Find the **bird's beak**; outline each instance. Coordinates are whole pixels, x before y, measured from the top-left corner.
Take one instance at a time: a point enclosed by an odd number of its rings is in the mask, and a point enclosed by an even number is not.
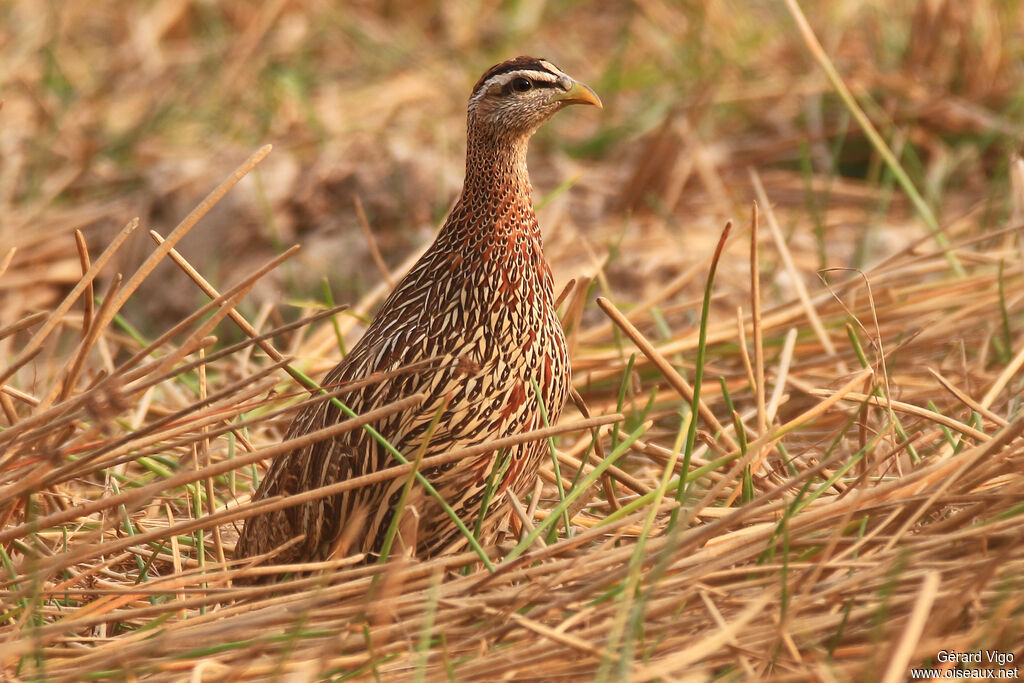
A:
[[[586,85],[575,81],[574,80],[569,90],[553,98],[555,101],[567,104],[586,104],[593,105],[601,109],[603,106],[600,99],[593,89]]]

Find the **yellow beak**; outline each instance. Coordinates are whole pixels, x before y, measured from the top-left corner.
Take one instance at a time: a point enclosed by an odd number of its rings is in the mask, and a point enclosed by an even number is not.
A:
[[[600,99],[593,89],[584,84],[574,81],[569,90],[555,97],[553,101],[558,101],[567,104],[586,104],[593,105],[601,109],[603,106]]]

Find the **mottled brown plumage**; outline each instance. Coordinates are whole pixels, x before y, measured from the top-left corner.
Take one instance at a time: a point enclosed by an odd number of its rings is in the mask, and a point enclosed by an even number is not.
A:
[[[323,379],[322,386],[333,387],[435,357],[428,367],[356,390],[340,398],[358,414],[420,391],[429,397],[419,406],[372,425],[407,457],[416,455],[436,413],[443,411],[424,452],[425,457],[542,427],[541,400],[550,422],[557,419],[568,392],[570,367],[564,336],[554,309],[552,275],[543,255],[526,164],[527,142],[538,127],[569,103],[601,104],[591,89],[577,83],[547,61],[520,56],[490,68],[475,85],[468,108],[466,176],[463,191],[432,246],[398,284],[351,353]],[[236,547],[236,557],[246,557],[269,551],[302,534],[305,538],[274,558],[278,562],[319,560],[354,552],[378,553],[405,480],[401,478],[248,519]],[[389,467],[398,463],[363,429],[295,451],[274,461],[254,499],[292,494]],[[475,525],[488,475],[500,460],[493,452],[423,472],[470,529]],[[422,558],[461,547],[465,542],[439,505],[415,484],[406,507],[415,528],[415,553]],[[498,492],[510,487],[520,497],[533,483],[547,445],[539,441],[515,447]],[[336,407],[324,401],[300,410],[289,430],[289,438],[343,420]],[[502,494],[493,500],[481,528],[482,543],[493,542],[509,512],[507,498]]]

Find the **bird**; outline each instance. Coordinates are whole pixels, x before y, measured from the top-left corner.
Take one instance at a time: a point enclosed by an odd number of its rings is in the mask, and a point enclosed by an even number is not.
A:
[[[418,405],[381,419],[370,426],[407,458],[432,456],[541,428],[558,420],[570,388],[570,361],[564,333],[555,309],[552,271],[544,256],[527,166],[527,143],[541,125],[573,103],[603,107],[596,93],[545,59],[521,55],[492,66],[477,80],[468,102],[465,176],[462,191],[430,247],[393,289],[355,346],[320,382],[326,390],[354,386],[339,398],[357,415],[417,393],[424,397]],[[399,501],[404,500],[398,544],[404,554],[424,559],[465,549],[466,539],[442,507],[417,484],[402,499],[406,476],[252,516],[245,521],[235,548],[235,558],[249,558],[275,550],[274,563],[312,562],[354,555],[379,556]],[[468,529],[477,529],[480,545],[494,545],[507,531],[511,511],[506,489],[521,499],[533,487],[548,445],[542,440],[471,456],[421,471]],[[274,460],[251,500],[293,495],[400,464],[366,429],[358,429],[290,451]],[[295,415],[285,440],[337,423],[346,417],[332,401],[309,402]],[[489,480],[490,505],[480,514]]]

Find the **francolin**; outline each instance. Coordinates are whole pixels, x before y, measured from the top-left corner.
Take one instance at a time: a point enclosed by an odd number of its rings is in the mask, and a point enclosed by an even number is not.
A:
[[[358,414],[420,392],[428,397],[417,406],[371,424],[373,428],[410,461],[420,453],[426,458],[539,428],[558,419],[569,389],[570,363],[563,331],[555,311],[552,275],[544,256],[526,162],[528,141],[540,126],[569,104],[601,105],[596,93],[544,59],[521,56],[491,67],[477,82],[468,103],[466,168],[463,191],[432,245],[393,290],[356,346],[320,383],[328,391],[386,372],[390,377],[341,394],[338,399]],[[303,538],[275,556],[274,562],[314,561],[356,553],[379,553],[407,477],[403,476],[247,519],[236,547],[236,558],[265,553],[299,536]],[[479,539],[483,546],[497,541],[509,515],[508,487],[521,499],[533,486],[548,445],[540,440],[455,461],[422,472],[470,530],[476,528],[487,482],[495,468],[505,469],[480,525]],[[359,429],[296,450],[274,461],[253,499],[290,495],[395,466],[398,462],[366,429]],[[439,504],[415,483],[406,499],[397,548],[422,558],[465,547],[465,540]],[[330,401],[318,401],[300,410],[287,433],[290,439],[346,418]]]

